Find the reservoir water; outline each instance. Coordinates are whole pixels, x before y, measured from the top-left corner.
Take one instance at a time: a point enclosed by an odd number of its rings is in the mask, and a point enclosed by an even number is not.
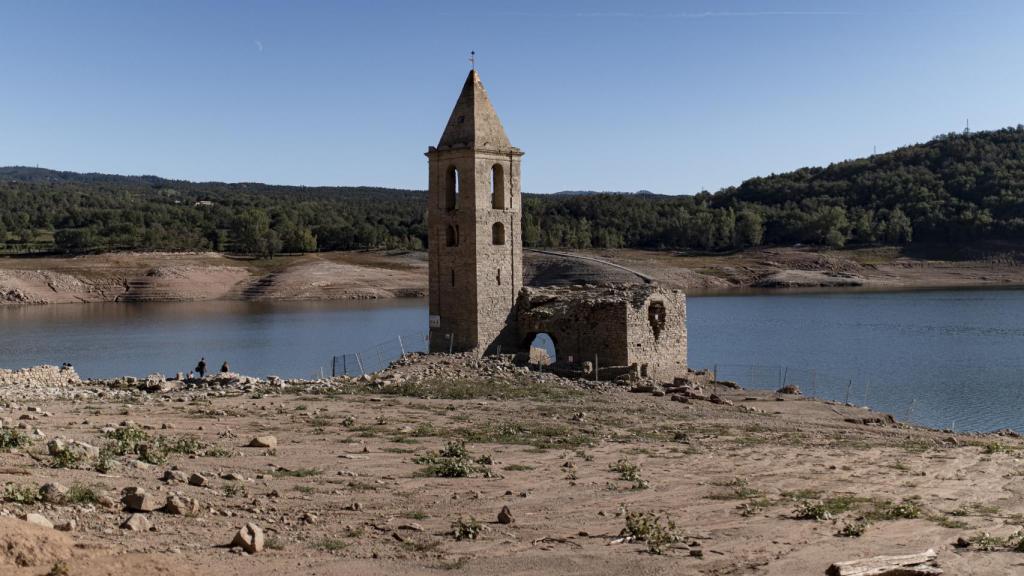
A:
[[[782,382],[799,384],[804,393],[871,406],[909,420],[935,427],[963,430],[1024,429],[1024,290],[966,290],[886,293],[859,292],[717,296],[691,296],[688,301],[689,362],[692,367],[718,368],[720,376],[752,387],[775,388]],[[72,363],[84,378],[188,372],[203,355],[212,369],[227,361],[233,371],[259,376],[308,377],[330,374],[332,357],[367,350],[361,358],[370,366],[379,357],[373,344],[392,341],[385,352],[399,350],[395,336],[403,334],[406,350],[420,349],[428,315],[422,299],[360,302],[276,303],[219,302],[132,304],[97,304],[0,307],[0,368],[17,368],[40,364]]]

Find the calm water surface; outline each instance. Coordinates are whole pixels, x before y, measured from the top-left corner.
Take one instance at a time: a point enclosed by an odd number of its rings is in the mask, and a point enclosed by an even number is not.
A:
[[[1024,290],[980,290],[927,292],[717,296],[689,298],[689,360],[692,367],[718,367],[721,375],[748,385],[773,388],[783,379],[817,395],[871,406],[923,424],[960,430],[1024,429]],[[232,369],[246,374],[308,377],[330,371],[331,355],[359,351],[400,334],[422,333],[428,320],[424,300],[394,300],[370,302],[318,303],[259,303],[221,302],[170,304],[95,304],[0,308],[0,367],[23,367],[37,364],[71,362],[85,378],[188,371],[202,355],[214,369],[227,359]]]

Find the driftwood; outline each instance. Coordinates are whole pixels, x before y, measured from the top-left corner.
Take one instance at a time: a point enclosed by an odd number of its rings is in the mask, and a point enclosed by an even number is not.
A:
[[[897,556],[881,556],[865,559],[834,563],[826,571],[827,576],[930,576],[943,574],[942,570],[930,564],[938,557],[934,549],[929,549],[923,553]]]

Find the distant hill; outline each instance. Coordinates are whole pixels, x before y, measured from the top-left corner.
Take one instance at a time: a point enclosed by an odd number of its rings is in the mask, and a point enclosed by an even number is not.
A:
[[[887,153],[833,164],[823,168],[805,168],[792,172],[747,180],[739,186],[718,192],[710,203],[720,208],[756,205],[768,222],[766,240],[773,243],[804,241],[829,241],[820,232],[838,231],[846,240],[860,243],[925,241],[953,243],[995,239],[1020,240],[1024,231],[1024,125],[1014,128],[969,134],[954,133],[937,137],[926,143],[904,147]]]
[[[609,191],[567,191],[554,192],[552,195],[561,196],[583,196],[607,194],[620,195],[628,195],[632,194],[641,195],[655,195],[654,193],[648,190],[639,190],[635,192]]]
[[[524,242],[529,246],[582,248],[617,247],[722,250],[765,244],[862,245],[968,245],[978,243],[1022,243],[1024,228],[1024,126],[996,131],[942,135],[930,141],[855,160],[752,179],[718,192],[686,196],[615,192],[568,191],[547,195],[524,195]],[[424,191],[368,187],[323,187],[277,186],[254,183],[191,182],[157,177],[83,174],[24,167],[0,168],[0,248],[12,252],[40,250],[73,253],[113,250],[224,250],[261,254],[372,247],[420,249],[426,242]]]

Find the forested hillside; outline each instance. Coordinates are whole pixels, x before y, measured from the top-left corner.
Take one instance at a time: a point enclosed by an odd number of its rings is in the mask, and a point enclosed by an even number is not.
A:
[[[1024,126],[996,131],[945,135],[924,143],[865,158],[749,180],[718,192],[686,196],[581,192],[524,196],[524,240],[528,246],[567,247],[619,247],[724,250],[763,244],[865,245],[1019,240],[1024,229]],[[196,183],[151,177],[131,177],[71,173],[18,167],[0,169],[0,241],[9,251],[46,250],[74,253],[114,250],[217,250],[261,254],[375,247],[419,249],[426,245],[424,192],[378,188],[272,186],[259,184]]]

